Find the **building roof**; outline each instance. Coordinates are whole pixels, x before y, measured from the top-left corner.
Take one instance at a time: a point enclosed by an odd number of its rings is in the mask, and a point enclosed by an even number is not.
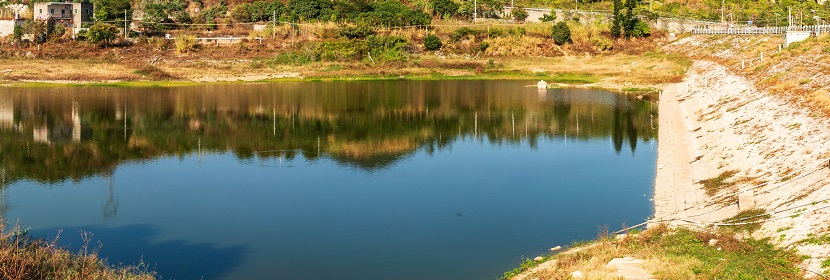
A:
[[[48,14],[40,14],[35,16],[35,20],[41,20],[46,21],[52,18],[52,16],[51,15],[47,13]]]

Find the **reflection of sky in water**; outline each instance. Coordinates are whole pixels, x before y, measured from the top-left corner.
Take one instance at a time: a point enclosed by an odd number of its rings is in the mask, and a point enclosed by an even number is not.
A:
[[[104,244],[101,253],[114,262],[134,263],[141,259],[156,266],[161,275],[183,279],[227,277],[238,279],[271,279],[275,277],[295,279],[493,279],[517,263],[521,256],[535,256],[548,248],[595,236],[598,225],[636,224],[651,213],[650,198],[654,170],[642,166],[654,166],[656,147],[644,142],[634,157],[628,150],[617,154],[606,140],[577,141],[561,139],[541,141],[535,150],[525,144],[496,146],[467,139],[429,156],[423,149],[387,169],[376,171],[347,167],[325,158],[310,162],[299,156],[292,161],[273,159],[241,161],[230,154],[162,158],[142,164],[121,165],[112,176],[114,196],[118,204],[117,216],[105,220],[103,209],[108,197],[109,179],[101,177],[44,188],[30,182],[18,182],[6,192],[13,206],[8,215],[32,228],[35,234],[51,234],[63,228],[62,239],[76,247],[80,242],[78,230],[90,231]]]
[[[155,267],[164,279],[379,279],[493,279],[520,262],[521,257],[534,257],[551,247],[597,236],[597,225],[637,224],[652,213],[651,197],[656,155],[656,111],[634,98],[596,91],[559,89],[540,92],[522,82],[447,81],[443,82],[287,83],[151,89],[111,88],[28,89],[7,93],[0,89],[0,152],[2,183],[11,185],[0,191],[0,215],[32,228],[34,234],[50,236],[63,229],[61,240],[78,249],[82,243],[79,231],[89,231],[102,243],[101,254],[112,262],[134,264],[141,259]],[[66,170],[39,164],[45,161],[54,164],[81,162]]]

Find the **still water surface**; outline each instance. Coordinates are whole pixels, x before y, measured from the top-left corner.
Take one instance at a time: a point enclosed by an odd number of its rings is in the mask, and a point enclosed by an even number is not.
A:
[[[535,257],[551,247],[594,238],[600,225],[637,224],[651,214],[656,154],[657,112],[648,99],[591,90],[561,89],[540,92],[523,81],[388,81],[368,82],[283,83],[156,88],[75,87],[30,89],[2,88],[0,96],[0,217],[20,223],[38,236],[54,236],[61,229],[61,241],[75,249],[82,247],[81,232],[90,232],[111,263],[149,263],[165,279],[495,279],[527,257]]]

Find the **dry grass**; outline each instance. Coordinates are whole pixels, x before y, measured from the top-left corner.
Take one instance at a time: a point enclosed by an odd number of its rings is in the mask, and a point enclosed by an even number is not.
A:
[[[36,239],[29,236],[17,226],[7,230],[4,225],[0,225],[0,278],[5,279],[132,279],[140,280],[156,278],[153,274],[140,267],[110,268],[104,260],[100,259],[94,251],[90,252],[88,248],[89,236],[84,237],[86,243],[84,251],[74,254],[58,246],[57,239],[53,240]]]

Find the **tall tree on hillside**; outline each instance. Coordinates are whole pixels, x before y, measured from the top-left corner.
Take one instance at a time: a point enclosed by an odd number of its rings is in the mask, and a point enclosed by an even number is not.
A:
[[[112,20],[123,19],[125,11],[127,12],[127,15],[130,19],[132,16],[132,9],[131,5],[130,0],[93,0],[94,10],[94,17],[96,21],[108,21]]]
[[[619,38],[621,35],[621,33],[623,18],[621,14],[622,4],[622,0],[614,0],[613,5],[613,20],[611,29],[610,33],[613,38]]]
[[[326,19],[331,16],[334,12],[331,1],[327,0],[289,0],[287,7],[290,11],[290,16],[291,20],[296,21]]]
[[[634,15],[634,9],[639,1],[637,0],[626,0],[626,13],[624,18],[623,25],[624,37],[627,39],[633,36],[634,30],[638,20]]]

